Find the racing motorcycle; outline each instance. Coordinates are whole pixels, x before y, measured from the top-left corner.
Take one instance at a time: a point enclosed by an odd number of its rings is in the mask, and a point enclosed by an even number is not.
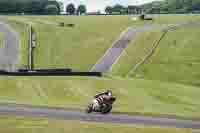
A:
[[[104,103],[100,104],[96,101],[94,100],[89,104],[86,110],[86,113],[99,112],[97,113],[107,114],[111,112],[113,103],[116,101],[116,97],[112,96],[110,99],[109,105],[108,103]]]

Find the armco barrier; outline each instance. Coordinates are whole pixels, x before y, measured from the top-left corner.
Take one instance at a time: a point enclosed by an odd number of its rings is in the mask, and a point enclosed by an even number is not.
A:
[[[72,69],[68,68],[66,69],[34,69],[31,71],[42,72],[48,72],[46,73],[51,72],[49,73],[54,72],[72,72]],[[18,69],[18,72],[27,72],[31,70],[25,69]]]
[[[0,71],[0,75],[5,76],[86,76],[101,77],[102,75],[102,73],[100,72],[62,72],[48,71],[49,72],[45,71],[47,72],[42,71],[44,72],[40,71],[35,71],[19,72],[12,72]]]

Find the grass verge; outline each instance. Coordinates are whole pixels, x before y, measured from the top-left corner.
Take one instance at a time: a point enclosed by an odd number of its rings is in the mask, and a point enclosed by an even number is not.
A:
[[[70,133],[74,132],[79,133],[103,133],[101,132],[108,133],[113,133],[117,131],[119,133],[169,133],[191,133],[191,129],[180,129],[170,128],[150,127],[140,126],[126,125],[114,124],[94,123],[76,121],[74,121],[52,120],[39,118],[34,118],[9,116],[10,117],[4,116],[0,116],[0,132],[19,133],[25,133],[29,132],[33,133],[37,132],[48,133]]]

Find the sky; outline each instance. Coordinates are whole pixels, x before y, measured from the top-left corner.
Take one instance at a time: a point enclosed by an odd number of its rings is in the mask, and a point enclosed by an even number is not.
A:
[[[154,0],[57,0],[62,2],[64,3],[64,7],[65,6],[70,3],[74,3],[76,6],[80,4],[85,4],[87,7],[88,12],[100,11],[102,12],[104,11],[106,6],[109,5],[114,5],[119,3],[120,4],[125,6],[128,5],[137,5],[149,2],[156,1]]]

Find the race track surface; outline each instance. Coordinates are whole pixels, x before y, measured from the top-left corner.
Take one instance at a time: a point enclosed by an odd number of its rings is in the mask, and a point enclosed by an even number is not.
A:
[[[134,115],[136,116],[131,115],[113,114],[104,115],[98,114],[87,114],[83,112],[70,110],[71,111],[60,108],[52,108],[33,106],[26,105],[8,104],[2,104],[4,103],[0,104],[0,115],[11,115],[24,116],[43,117],[51,119],[70,120],[90,121],[97,122],[111,123],[130,124],[136,124],[148,126],[157,126],[166,127],[185,128],[200,129],[200,121],[187,120],[183,120],[167,118],[153,117],[140,116]]]
[[[4,43],[2,47],[0,49],[0,70],[15,71],[16,69],[16,65],[18,64],[19,56],[19,38],[17,33],[10,27],[7,24],[0,22],[0,32],[3,33],[4,37]]]
[[[132,27],[128,28],[128,30],[123,32],[118,39],[113,43],[111,48],[109,48],[101,59],[94,65],[90,71],[93,72],[104,72],[109,71],[112,66],[118,59],[122,53],[128,45],[131,42],[129,41],[134,41],[135,38],[137,33],[144,32],[149,30],[153,28],[155,26],[153,25],[145,25],[143,26],[139,26],[134,28]]]

